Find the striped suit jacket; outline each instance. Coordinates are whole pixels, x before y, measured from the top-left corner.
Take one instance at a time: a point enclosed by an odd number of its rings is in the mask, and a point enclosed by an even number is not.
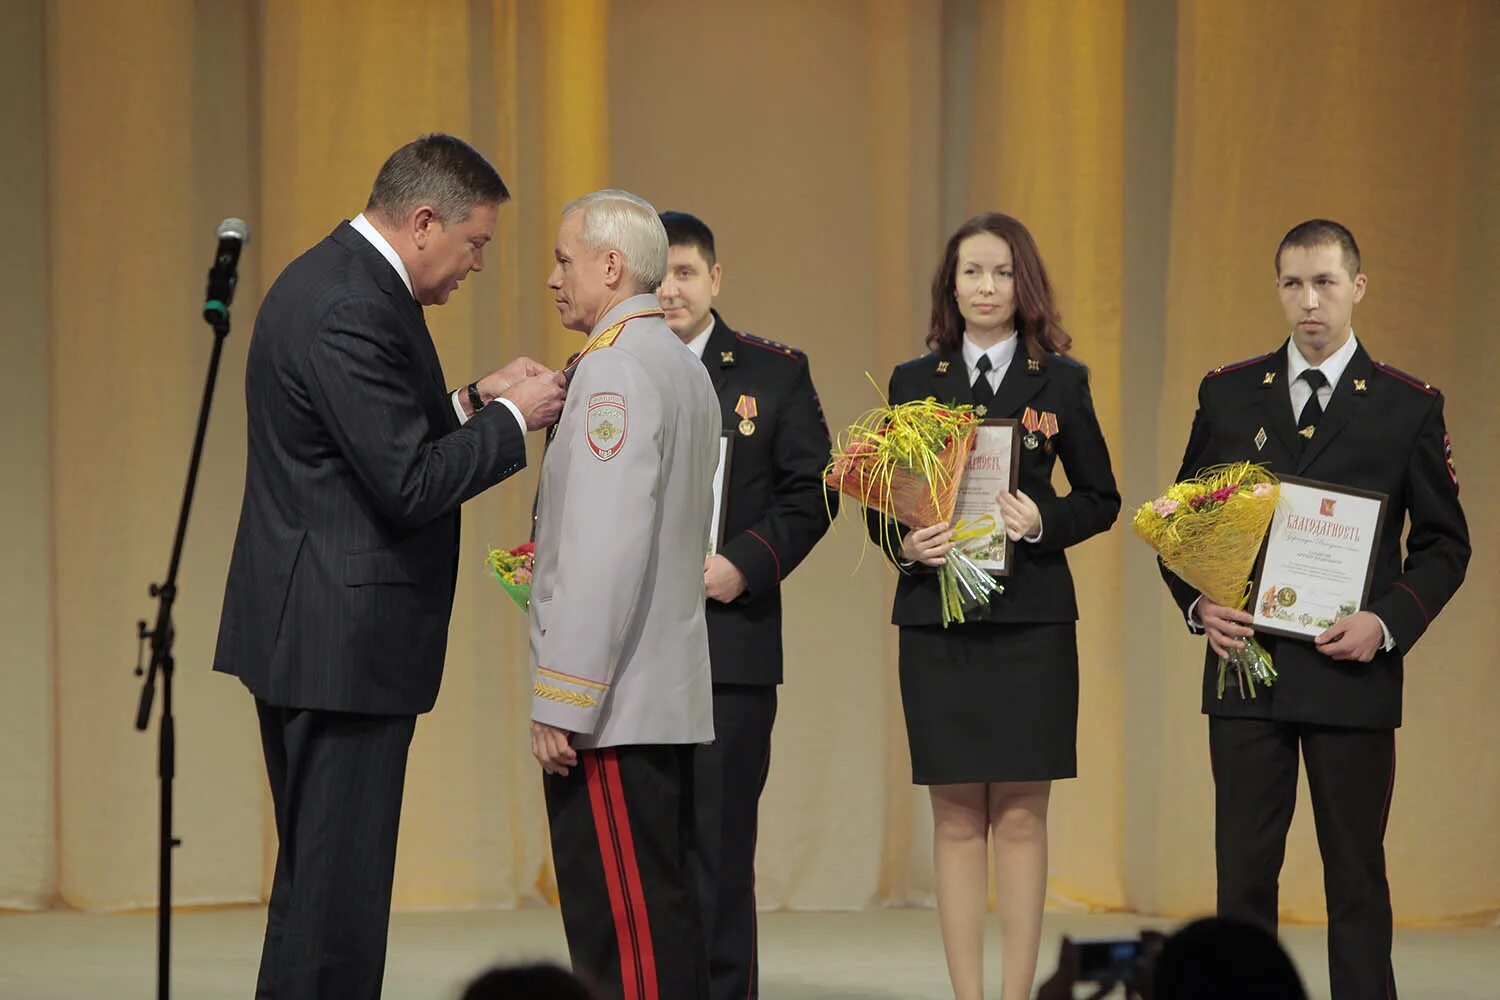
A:
[[[433,707],[441,677],[459,553],[459,504],[525,466],[524,435],[507,407],[487,407],[460,428],[421,309],[392,267],[364,237],[346,223],[286,268],[268,291],[257,317],[247,359],[248,454],[243,502],[224,597],[214,669],[237,676],[258,698],[274,706],[382,714],[417,714]]]

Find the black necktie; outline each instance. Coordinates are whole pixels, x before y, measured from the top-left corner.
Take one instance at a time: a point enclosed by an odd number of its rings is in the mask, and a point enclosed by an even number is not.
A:
[[[1298,422],[1298,434],[1306,441],[1311,441],[1324,411],[1318,396],[1318,391],[1329,383],[1326,377],[1319,369],[1310,368],[1303,371],[1298,377],[1309,385],[1312,391],[1301,412]]]
[[[988,353],[983,353],[976,363],[978,374],[972,385],[972,394],[976,406],[982,406],[988,409],[994,402],[994,391],[991,386],[988,374],[993,367]]]

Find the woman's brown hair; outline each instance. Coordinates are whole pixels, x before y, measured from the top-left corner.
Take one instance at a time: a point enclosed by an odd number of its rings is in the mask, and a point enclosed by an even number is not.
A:
[[[1061,325],[1050,282],[1033,237],[1020,221],[1008,215],[992,212],[977,216],[964,223],[948,240],[943,261],[933,279],[930,330],[926,338],[926,345],[933,351],[953,351],[959,348],[965,324],[957,305],[955,294],[959,247],[966,238],[982,233],[989,233],[1004,241],[1011,249],[1014,268],[1015,308],[1014,323],[1021,342],[1029,357],[1039,361],[1048,353],[1065,354],[1071,349],[1071,338]]]

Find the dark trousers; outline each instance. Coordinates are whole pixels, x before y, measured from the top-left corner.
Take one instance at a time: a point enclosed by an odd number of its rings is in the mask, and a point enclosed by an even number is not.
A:
[[[278,1000],[310,1000],[314,998],[379,998],[384,969],[398,826],[408,751],[416,716],[375,716],[273,707],[257,700],[262,741],[273,799],[279,841],[256,997]]]
[[[768,774],[772,730],[777,708],[777,688],[767,685],[715,684],[713,690],[715,742],[698,748],[695,763],[695,805],[698,847],[694,865],[710,968],[710,996],[715,1000],[744,1000],[758,996],[757,927],[754,875],[759,800]]]
[[[574,970],[592,981],[609,1000],[699,1000],[707,996],[707,963],[689,858],[694,850],[693,800],[693,745],[672,746],[628,746],[578,751],[579,763],[566,776],[543,775],[554,864],[566,938]]]
[[[1278,880],[1296,797],[1299,748],[1305,765],[1323,868],[1328,911],[1328,947],[1331,993],[1334,1000],[1395,1000],[1396,990],[1391,963],[1392,913],[1382,845],[1396,772],[1394,729],[1370,730],[1255,720],[1210,717],[1210,749],[1216,789],[1216,851],[1219,915],[1251,921],[1275,932],[1278,913]]]

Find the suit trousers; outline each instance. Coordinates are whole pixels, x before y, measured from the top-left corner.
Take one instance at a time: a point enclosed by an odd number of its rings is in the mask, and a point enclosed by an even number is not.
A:
[[[268,1000],[306,1000],[332,998],[367,1000],[380,997],[384,969],[398,827],[408,750],[415,726],[415,715],[385,716],[274,707],[256,699],[261,735],[272,794],[279,841],[256,997]]]
[[[757,927],[754,875],[759,799],[769,771],[772,730],[777,708],[777,688],[770,685],[714,684],[714,742],[698,748],[694,766],[697,847],[694,864],[710,966],[712,1000],[744,1000],[758,996]]]
[[[1245,920],[1276,931],[1278,911],[1278,880],[1296,798],[1299,747],[1306,771],[1323,869],[1328,912],[1328,952],[1332,1000],[1395,1000],[1396,990],[1391,962],[1392,914],[1383,845],[1395,774],[1394,729],[1361,729],[1243,718],[1209,717],[1210,751],[1215,783],[1218,911],[1221,916]]]
[[[565,932],[574,971],[592,982],[606,1000],[701,1000],[707,996],[707,961],[701,930],[701,918],[689,859],[694,850],[693,771],[695,745],[614,746],[610,748],[578,750],[579,764],[566,775],[543,775],[555,872]]]

